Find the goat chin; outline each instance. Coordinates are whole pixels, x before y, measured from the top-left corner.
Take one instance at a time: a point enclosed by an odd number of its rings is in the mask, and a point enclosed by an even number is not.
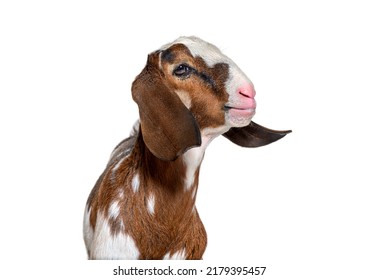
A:
[[[196,37],[181,37],[148,55],[146,66],[132,83],[132,96],[139,109],[139,119],[129,137],[116,146],[104,171],[97,181],[87,201],[84,217],[84,237],[89,259],[202,259],[207,243],[206,232],[195,205],[199,179],[199,172],[206,148],[216,136],[222,135],[238,145],[248,147],[256,147],[268,144],[281,138],[291,131],[274,131],[255,124],[251,120],[255,112],[256,106],[254,85],[232,60],[223,54],[217,47]]]

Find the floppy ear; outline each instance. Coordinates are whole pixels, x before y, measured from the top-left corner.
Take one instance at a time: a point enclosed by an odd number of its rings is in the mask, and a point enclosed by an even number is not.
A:
[[[262,146],[267,145],[278,140],[282,138],[287,134],[293,132],[290,130],[282,131],[272,130],[259,125],[251,121],[250,125],[243,127],[233,127],[227,132],[222,135],[228,139],[239,146],[246,147],[258,147]]]
[[[169,89],[164,78],[158,67],[158,53],[149,55],[147,64],[140,74],[136,78],[132,85],[132,95],[134,100],[138,105],[143,139],[149,150],[157,157],[163,160],[174,160],[188,149],[192,147],[201,145],[201,138],[199,128],[192,114],[181,101],[177,94]]]

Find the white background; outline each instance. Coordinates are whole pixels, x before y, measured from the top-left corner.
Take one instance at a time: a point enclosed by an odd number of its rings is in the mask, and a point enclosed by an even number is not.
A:
[[[276,143],[259,149],[242,149],[222,137],[214,141],[208,149],[202,166],[197,205],[208,234],[208,245],[202,265],[257,265],[269,267],[263,279],[378,279],[378,197],[377,162],[378,30],[377,9],[372,1],[312,1],[247,1],[213,1],[76,1],[1,1],[0,6],[0,162],[1,166],[0,189],[0,250],[2,279],[20,279],[29,275],[34,279],[38,275],[51,279],[67,279],[67,275],[77,275],[89,280],[98,275],[111,277],[111,269],[115,264],[107,262],[88,262],[82,238],[82,217],[87,196],[104,167],[114,146],[127,135],[138,116],[137,106],[131,99],[131,82],[144,66],[147,54],[181,35],[196,35],[216,45],[239,65],[254,83],[257,91],[258,112],[253,120],[272,129],[292,129],[293,133]]]

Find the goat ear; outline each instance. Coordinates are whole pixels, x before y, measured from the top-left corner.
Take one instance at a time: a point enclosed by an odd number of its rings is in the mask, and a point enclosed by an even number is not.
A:
[[[287,134],[293,131],[289,130],[282,131],[272,130],[259,125],[251,121],[250,125],[243,127],[233,127],[227,132],[222,135],[228,139],[239,146],[246,147],[258,147],[262,146],[267,145],[278,140],[282,138]]]
[[[201,145],[201,138],[199,128],[192,114],[181,101],[177,94],[169,89],[164,78],[158,68],[158,56],[156,53],[149,55],[146,67],[142,71],[136,78],[132,85],[132,94],[134,101],[138,104],[143,140],[150,151],[157,157],[163,160],[174,160],[188,149],[192,147]]]

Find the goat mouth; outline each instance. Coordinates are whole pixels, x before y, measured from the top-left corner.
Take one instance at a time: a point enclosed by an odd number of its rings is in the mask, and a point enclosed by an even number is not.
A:
[[[225,105],[224,108],[225,112],[232,118],[230,119],[251,119],[255,114],[255,107],[234,107]]]
[[[256,108],[252,106],[253,107],[234,107],[226,105],[224,107],[225,112],[226,111],[232,110],[245,111],[255,111]]]

